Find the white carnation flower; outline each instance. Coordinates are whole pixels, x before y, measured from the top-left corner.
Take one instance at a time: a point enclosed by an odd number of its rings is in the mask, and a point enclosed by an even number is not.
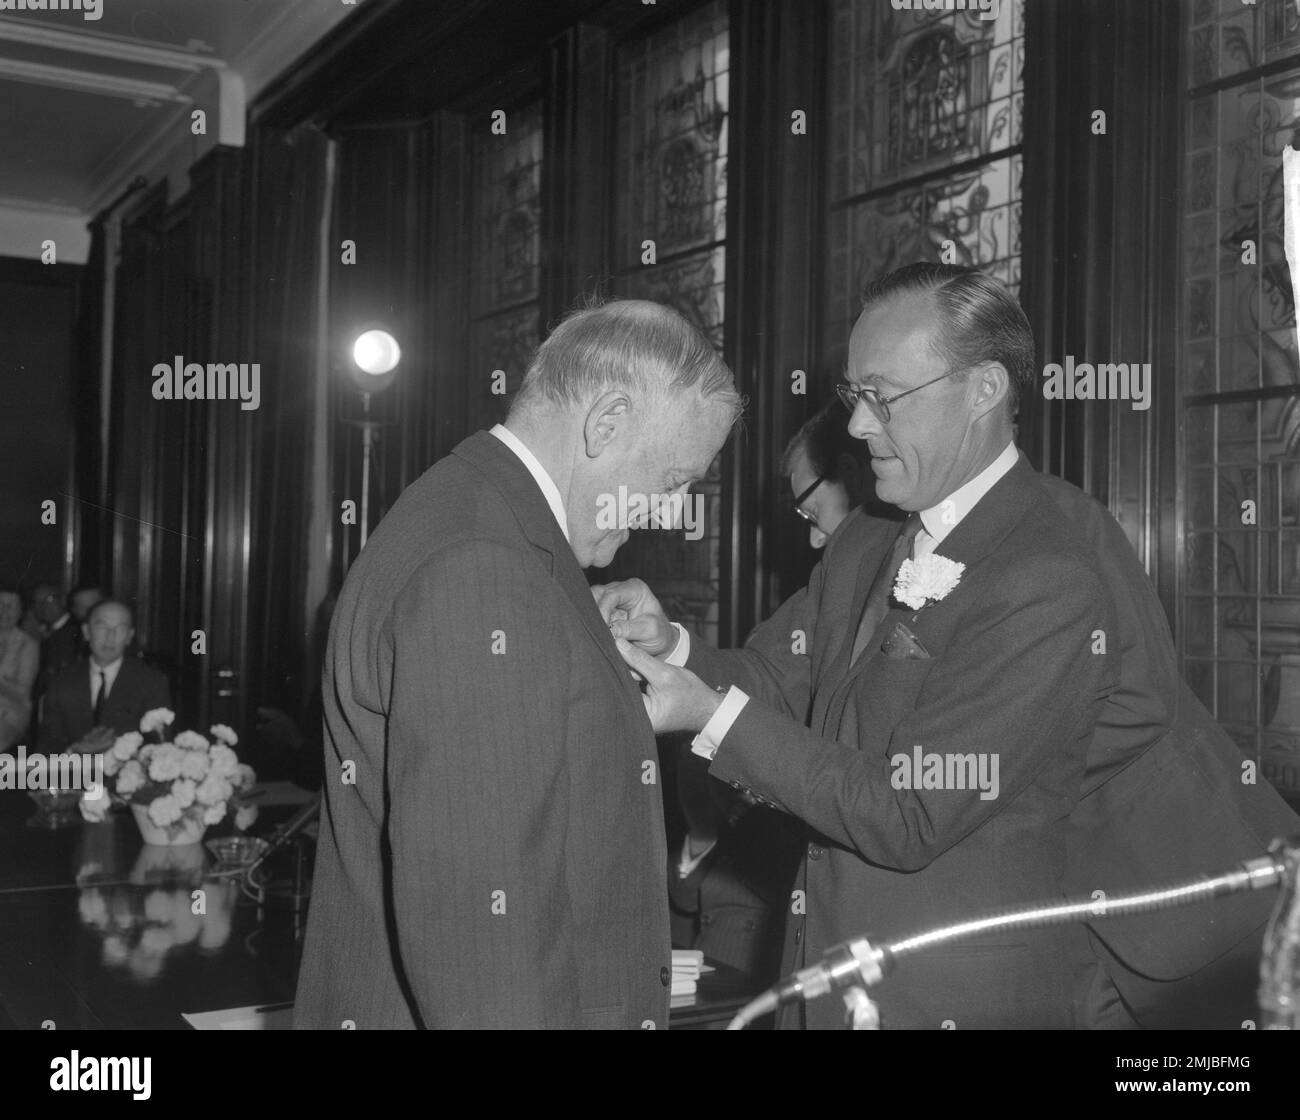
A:
[[[259,812],[258,805],[242,805],[236,811],[234,821],[235,828],[240,831],[245,831],[253,825],[258,818]]]
[[[155,749],[149,761],[148,768],[149,777],[154,781],[167,782],[177,778],[181,775],[181,766],[182,756],[181,749],[173,745],[163,744]]]
[[[175,718],[175,712],[165,708],[159,708],[147,711],[140,721],[140,731],[146,735],[171,724]]]
[[[894,589],[895,598],[913,610],[920,610],[927,602],[942,600],[956,587],[965,568],[964,564],[936,554],[932,553],[917,560],[905,560],[900,567]]]
[[[210,727],[210,733],[214,739],[228,746],[233,747],[238,745],[239,740],[237,735],[232,728],[223,724],[218,724]]]
[[[205,751],[185,751],[180,762],[181,775],[185,778],[195,782],[202,781],[208,774],[210,767],[209,757]]]
[[[187,730],[179,733],[173,739],[174,745],[180,748],[191,750],[206,750],[209,745],[208,740],[197,732]]]
[[[179,820],[182,814],[182,809],[176,798],[170,795],[164,795],[152,801],[148,807],[148,815],[155,825],[162,827],[166,827]]]
[[[219,744],[212,747],[209,753],[212,774],[226,778],[234,777],[239,764],[237,755],[229,747]]]
[[[196,796],[195,792],[196,786],[192,780],[178,779],[171,784],[171,795],[175,798],[182,809],[187,808],[194,803]]]
[[[252,767],[246,764],[240,763],[231,779],[234,788],[242,792],[249,790],[256,782],[256,774]]]
[[[233,795],[233,789],[230,782],[225,778],[211,772],[196,788],[196,800],[204,805],[212,805],[225,802]]]
[[[111,749],[111,754],[120,761],[126,761],[135,755],[143,743],[143,737],[139,731],[133,731],[120,736],[115,740]]]
[[[117,793],[123,796],[128,796],[144,785],[146,779],[144,769],[140,762],[134,759],[125,763],[116,777],[115,789]]]
[[[105,775],[112,776],[120,769],[123,764],[122,760],[110,750],[102,754],[103,764]]]
[[[206,825],[216,825],[221,823],[225,816],[227,811],[227,805],[225,801],[220,801],[206,809],[203,815],[203,823]]]

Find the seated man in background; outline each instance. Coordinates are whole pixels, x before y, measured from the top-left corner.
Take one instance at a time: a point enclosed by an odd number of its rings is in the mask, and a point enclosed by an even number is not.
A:
[[[729,966],[744,974],[756,988],[771,985],[779,973],[787,907],[794,875],[802,855],[802,825],[786,814],[759,804],[709,776],[704,762],[685,749],[677,765],[678,796],[688,829],[679,852],[670,853],[669,890],[671,932],[674,947],[700,950],[709,962]]]
[[[85,753],[106,750],[116,736],[138,729],[140,719],[148,710],[171,707],[170,691],[166,677],[127,652],[134,636],[133,615],[127,604],[107,598],[91,608],[82,631],[89,645],[90,656],[65,669],[52,679],[45,694],[38,747],[44,753],[57,753],[75,746],[78,752]]]
[[[30,720],[32,686],[38,671],[38,643],[22,629],[23,603],[19,591],[9,588],[0,588],[0,752],[10,750],[24,737]]]

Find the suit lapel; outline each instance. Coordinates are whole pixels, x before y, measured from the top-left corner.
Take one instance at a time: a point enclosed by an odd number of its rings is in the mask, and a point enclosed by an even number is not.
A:
[[[859,620],[862,616],[871,587],[882,566],[888,563],[893,542],[897,531],[884,533],[876,543],[868,549],[859,567],[854,592],[849,608],[846,629],[838,649],[828,666],[828,675],[835,680],[840,679],[848,668]]]
[[[626,694],[639,712],[645,712],[641,694],[618,650],[600,613],[585,577],[564,534],[534,478],[513,451],[489,432],[481,431],[469,437],[451,452],[466,460],[495,485],[511,508],[525,536],[533,547],[544,555],[550,575],[566,593],[589,635],[616,671]]]

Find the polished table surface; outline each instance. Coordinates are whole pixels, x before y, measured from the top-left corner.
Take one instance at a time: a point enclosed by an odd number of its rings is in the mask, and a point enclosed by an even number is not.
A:
[[[29,826],[37,808],[24,791],[0,790],[0,1027],[88,1029],[187,1029],[183,1014],[249,1006],[275,1006],[293,1001],[306,915],[281,898],[260,905],[241,890],[240,877],[214,875],[213,859],[202,846],[167,848],[143,845],[130,814],[117,811],[101,824],[78,823],[56,830]],[[673,1029],[718,1029],[752,993],[742,976],[722,966],[702,978],[694,1001],[672,1008]],[[291,891],[295,877],[311,869],[310,842],[288,847],[266,866]],[[291,806],[265,810],[254,831],[266,834],[294,811]],[[203,889],[205,914],[193,914],[192,891]]]

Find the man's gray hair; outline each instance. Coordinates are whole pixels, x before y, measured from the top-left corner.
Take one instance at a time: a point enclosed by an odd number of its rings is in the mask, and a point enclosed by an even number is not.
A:
[[[665,396],[694,387],[706,398],[732,408],[737,419],[745,406],[730,370],[701,331],[673,308],[643,300],[614,300],[582,308],[568,315],[537,349],[510,412],[547,402],[564,407],[579,404],[610,388],[627,388]]]

